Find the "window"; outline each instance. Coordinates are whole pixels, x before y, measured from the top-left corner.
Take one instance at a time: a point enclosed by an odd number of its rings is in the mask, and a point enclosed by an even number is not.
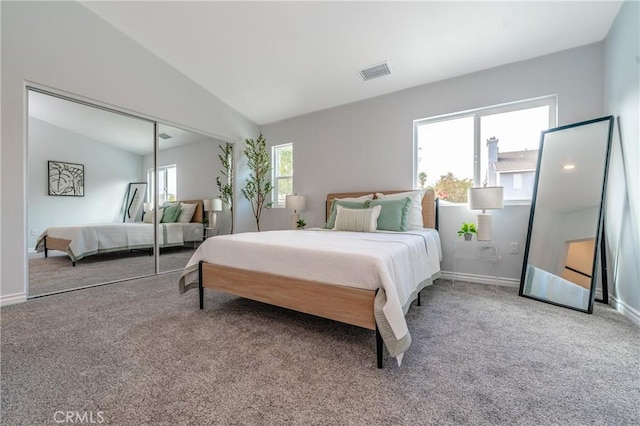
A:
[[[273,185],[272,198],[272,207],[285,207],[286,195],[293,195],[293,145],[290,143],[272,147],[272,181]]]
[[[532,196],[541,131],[555,127],[556,97],[552,96],[414,121],[415,179],[418,187],[433,187],[439,199],[453,203],[467,203],[467,189],[473,186],[504,186],[504,200],[530,200]]]
[[[177,201],[177,170],[176,165],[167,166],[159,167],[158,172],[158,179],[159,197],[158,204],[161,205],[165,202],[170,201]],[[148,202],[153,203],[153,196],[155,192],[153,184],[153,179],[154,169],[149,169],[147,175],[147,179],[149,190],[147,196]]]

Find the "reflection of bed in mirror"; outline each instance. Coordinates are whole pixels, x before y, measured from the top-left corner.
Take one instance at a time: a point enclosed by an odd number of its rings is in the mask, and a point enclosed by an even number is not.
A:
[[[613,116],[597,119],[552,129],[542,132],[538,163],[520,290],[520,295],[590,313],[593,307],[602,234],[603,213],[602,208],[613,125]]]
[[[154,244],[154,226],[151,219],[153,212],[147,212],[145,221],[122,223],[92,224],[73,226],[63,226],[49,227],[39,236],[36,247],[38,252],[44,252],[46,258],[49,250],[55,250],[67,253],[74,266],[78,260],[100,253],[108,253],[137,250],[148,250],[152,255]],[[159,248],[177,247],[201,242],[203,237],[203,200],[185,200],[173,202],[180,206],[174,222],[160,223],[156,227]]]

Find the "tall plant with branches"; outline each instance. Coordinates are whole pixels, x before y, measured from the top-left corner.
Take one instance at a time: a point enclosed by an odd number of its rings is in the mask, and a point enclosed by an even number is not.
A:
[[[270,175],[270,160],[266,145],[266,141],[261,133],[256,140],[250,139],[245,140],[246,145],[244,152],[247,158],[247,165],[251,172],[242,191],[246,199],[250,202],[254,216],[256,220],[257,230],[260,231],[260,219],[262,211],[269,205],[268,196],[274,187],[269,179]]]
[[[230,232],[232,235],[234,231],[233,208],[233,152],[234,144],[227,142],[224,146],[219,145],[221,152],[218,157],[222,166],[221,172],[222,176],[216,177],[216,182],[220,195],[221,200],[227,205],[231,216],[231,228]]]

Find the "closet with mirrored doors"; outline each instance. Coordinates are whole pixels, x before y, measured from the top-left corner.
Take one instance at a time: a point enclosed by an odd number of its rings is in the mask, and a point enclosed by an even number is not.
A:
[[[27,215],[28,278],[28,296],[32,298],[114,283],[125,285],[128,280],[182,269],[205,237],[230,232],[231,216],[224,204],[223,211],[211,212],[212,200],[218,196],[216,177],[221,176],[222,167],[219,156],[228,141],[94,103],[28,86],[27,136],[28,188]],[[212,214],[217,215],[215,230],[209,222]]]

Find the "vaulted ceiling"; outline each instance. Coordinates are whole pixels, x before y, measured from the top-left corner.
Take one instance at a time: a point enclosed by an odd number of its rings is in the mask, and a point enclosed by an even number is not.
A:
[[[617,1],[590,1],[428,2],[310,2],[228,2],[154,1],[100,2],[89,1],[81,3],[128,36],[257,124],[264,124],[437,81],[604,40],[622,2]],[[357,71],[361,69],[387,61],[392,74],[364,82]]]

